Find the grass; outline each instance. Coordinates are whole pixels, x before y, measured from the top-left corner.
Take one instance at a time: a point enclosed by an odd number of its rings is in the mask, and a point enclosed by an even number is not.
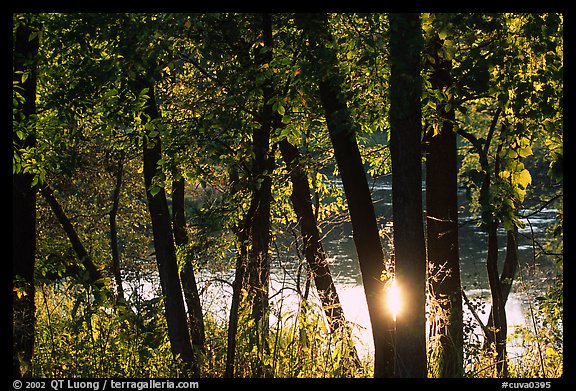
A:
[[[35,354],[28,372],[32,377],[137,378],[177,377],[181,375],[178,364],[172,357],[161,301],[155,300],[139,303],[132,318],[108,305],[95,303],[89,291],[80,286],[60,283],[40,286],[36,298],[37,314]],[[330,333],[320,308],[315,304],[302,300],[297,308],[282,312],[271,325],[267,341],[269,348],[262,357],[250,343],[254,329],[245,318],[241,318],[238,334],[235,377],[253,377],[255,357],[267,367],[271,376],[278,378],[322,378],[373,377],[372,357],[362,357],[358,366],[352,354],[353,344],[348,338]],[[512,351],[508,354],[510,378],[551,378],[563,376],[562,342],[557,332],[558,325],[551,322],[543,315],[536,333],[533,327],[519,327],[508,337],[520,344],[523,353],[516,357]],[[227,322],[208,313],[205,315],[206,345],[201,357],[201,377],[222,378],[225,372],[227,337]],[[481,336],[471,334],[468,327],[464,353],[465,377],[496,377],[494,352],[482,348]],[[437,343],[429,339],[429,377],[437,376]]]

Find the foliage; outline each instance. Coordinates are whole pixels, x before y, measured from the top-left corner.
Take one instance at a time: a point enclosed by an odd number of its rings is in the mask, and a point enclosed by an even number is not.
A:
[[[146,210],[141,157],[144,137],[159,136],[163,149],[152,191],[169,190],[173,179],[186,180],[188,244],[178,249],[194,260],[196,271],[226,273],[234,269],[236,233],[248,213],[252,193],[260,185],[252,167],[253,131],[263,124],[259,114],[262,104],[271,105],[276,117],[270,142],[272,146],[285,139],[300,150],[300,165],[308,176],[316,219],[323,233],[349,217],[317,92],[316,65],[303,60],[304,43],[291,14],[273,14],[274,52],[270,63],[259,64],[256,57],[263,44],[250,14],[226,13],[186,14],[115,14],[41,13],[13,15],[14,29],[22,22],[39,27],[37,114],[23,121],[22,85],[30,75],[18,73],[13,82],[13,174],[31,173],[34,186],[50,185],[92,259],[111,285],[110,213],[118,168],[123,172],[117,223],[122,274],[126,285],[141,286],[144,277],[154,280],[156,270],[150,222]],[[439,92],[431,87],[428,70],[423,73],[423,129],[439,129],[438,107],[457,110],[456,123],[460,133],[460,184],[468,189],[469,210],[478,217],[490,216],[506,229],[522,228],[527,222],[525,209],[556,208],[558,215],[537,255],[555,257],[561,282],[563,243],[562,181],[563,177],[563,14],[458,14],[422,14],[424,38],[439,37],[443,42],[439,57],[451,61],[456,79],[451,88]],[[34,376],[177,377],[179,365],[172,360],[161,301],[134,296],[128,298],[135,317],[113,301],[93,303],[90,286],[83,283],[81,266],[65,234],[41,196],[36,209],[37,344],[32,370]],[[390,67],[388,55],[389,26],[387,14],[330,14],[330,29],[351,116],[357,126],[357,138],[368,175],[374,179],[390,174],[388,96]],[[350,361],[350,341],[327,333],[322,310],[305,295],[295,310],[273,313],[277,322],[270,325],[269,355],[261,358],[277,377],[320,377],[371,376],[367,361],[358,369]],[[301,258],[302,239],[295,235],[297,219],[290,202],[291,187],[288,169],[274,146],[275,170],[265,173],[272,178],[271,231],[275,244],[271,259],[293,273],[302,272],[293,259]],[[526,344],[542,346],[547,377],[561,375],[552,371],[562,359],[562,291],[555,289],[543,295],[538,307],[539,331],[518,330]],[[207,345],[202,358],[202,375],[218,377],[224,373],[227,325],[213,312],[205,313]],[[242,312],[238,349],[238,376],[252,376],[254,326]],[[476,327],[466,323],[468,375],[486,376]],[[162,118],[152,124],[142,113],[151,91],[134,87],[139,76],[153,83]],[[516,376],[542,376],[527,360],[510,368]],[[479,199],[486,168],[493,173],[488,201]],[[492,139],[486,144],[491,121],[496,110],[502,110]],[[269,81],[274,87],[273,96],[264,102],[263,86]],[[434,341],[429,341],[430,367],[434,367]],[[35,136],[35,147],[20,145],[29,136]],[[480,150],[486,149],[486,165]]]

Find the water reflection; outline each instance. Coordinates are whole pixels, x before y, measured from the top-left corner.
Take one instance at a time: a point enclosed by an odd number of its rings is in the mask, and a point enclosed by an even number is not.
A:
[[[323,227],[325,236],[323,240],[323,245],[329,257],[328,261],[346,318],[353,326],[353,333],[357,340],[357,347],[360,355],[372,355],[374,349],[368,312],[350,224],[346,221]],[[485,302],[485,311],[477,313],[485,325],[490,307],[490,295],[485,263],[487,250],[487,235],[471,221],[471,217],[463,212],[459,218],[459,238],[462,285],[469,299]],[[282,316],[281,313],[295,314],[298,310],[303,289],[296,276],[298,268],[298,260],[286,254],[274,257],[272,266],[270,292],[272,313],[271,324],[275,324],[279,317],[289,322],[295,320],[294,316]],[[226,323],[228,318],[231,298],[231,283],[234,277],[234,270],[229,270],[216,275],[203,271],[197,276],[204,311],[212,315],[221,322]],[[532,233],[538,238],[544,234],[547,225],[555,221],[555,209],[545,209],[528,219],[522,219],[527,226],[519,230],[519,261],[521,270],[532,270],[535,263],[531,238]],[[526,325],[528,317],[528,301],[541,292],[518,292],[519,278],[514,284],[506,305],[507,319],[510,335],[516,325]],[[391,186],[388,179],[381,182],[372,184],[374,203],[380,226],[383,227],[391,222],[392,209],[391,202]],[[136,287],[143,299],[159,296],[158,282],[146,282],[144,286]],[[505,254],[506,233],[500,229],[499,234],[500,253],[498,261],[503,262]],[[516,341],[511,341],[509,345],[510,356],[520,353]],[[474,323],[470,310],[464,307],[466,322]],[[310,289],[310,300],[320,306],[314,290]],[[387,257],[388,242],[383,237],[383,248]],[[553,266],[540,263],[539,267],[552,270]],[[461,201],[465,203],[465,193],[459,193]],[[481,335],[481,329],[477,324],[475,334]],[[524,273],[524,284],[531,274]],[[131,292],[135,287],[126,287]],[[529,211],[522,211],[526,216]]]

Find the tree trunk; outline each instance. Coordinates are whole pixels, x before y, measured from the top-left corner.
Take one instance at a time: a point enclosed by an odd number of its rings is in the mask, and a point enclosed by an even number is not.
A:
[[[499,247],[498,242],[497,231],[499,223],[491,210],[490,198],[491,176],[491,172],[488,160],[488,153],[495,131],[501,111],[499,107],[493,117],[489,131],[483,148],[480,155],[480,163],[484,173],[484,179],[480,190],[479,201],[482,207],[483,215],[483,219],[488,235],[488,251],[486,265],[492,300],[492,304],[491,315],[493,319],[494,328],[490,329],[492,338],[495,344],[497,356],[496,368],[499,377],[507,377],[507,354],[506,349],[507,327],[507,322],[504,302],[498,269],[498,251]],[[499,159],[496,153],[494,175],[499,176]]]
[[[502,268],[502,274],[500,274],[500,287],[502,290],[502,299],[505,307],[512,288],[512,284],[518,270],[518,232],[516,229],[506,232],[506,258],[504,258],[504,265]],[[490,310],[490,315],[486,324],[490,328],[494,328],[494,318]],[[491,340],[488,342],[495,342]]]
[[[349,210],[353,232],[353,237],[358,257],[372,327],[375,349],[374,377],[391,377],[393,373],[393,359],[394,355],[392,342],[393,322],[384,309],[381,275],[384,269],[384,257],[376,217],[362,160],[355,136],[356,128],[351,118],[341,86],[336,53],[324,45],[333,41],[328,28],[327,14],[296,14],[296,22],[306,35],[310,43],[312,62],[318,65],[314,67],[319,71],[318,82],[321,102],[325,113],[329,134],[334,150],[337,165],[340,173]]]
[[[233,378],[235,371],[236,345],[236,338],[238,329],[242,292],[244,287],[247,274],[248,256],[249,226],[249,221],[251,221],[254,211],[255,204],[252,202],[245,218],[234,231],[235,231],[237,247],[235,277],[232,286],[233,290],[232,295],[228,326],[227,341],[227,349],[225,373],[224,378]]]
[[[503,305],[505,306],[511,290],[512,285],[518,269],[518,254],[517,233],[517,229],[507,231],[507,241],[506,254],[502,272],[500,276],[500,285],[502,293],[502,297]],[[495,329],[495,324],[492,310],[490,312],[489,318],[487,322],[487,327],[490,329]],[[487,340],[488,345],[496,341],[491,338],[492,334],[490,336]]]
[[[403,308],[397,315],[396,326],[396,377],[427,377],[426,334],[425,326],[426,284],[426,253],[424,236],[422,203],[421,146],[421,115],[420,98],[421,94],[420,59],[422,44],[421,24],[419,14],[390,14],[390,59],[391,63],[390,90],[390,144],[392,163],[392,189],[395,267],[395,277],[402,294]]]
[[[12,218],[13,234],[12,256],[13,300],[13,377],[26,376],[30,362],[33,356],[35,332],[35,293],[34,270],[36,243],[36,207],[37,189],[32,184],[34,174],[19,172],[13,175]],[[34,117],[36,113],[36,87],[37,75],[35,62],[39,47],[38,36],[30,37],[33,32],[28,26],[20,25],[16,31],[13,56],[14,66],[13,80],[18,83],[21,88],[18,92],[23,96],[24,101],[19,113],[18,126],[30,127],[23,140],[13,131],[13,138],[14,147],[18,149],[34,148],[36,144]],[[23,74],[27,74],[27,79],[22,83]]]
[[[172,353],[181,358],[194,377],[198,375],[198,367],[192,348],[188,328],[184,303],[182,296],[182,290],[179,275],[172,229],[165,191],[163,187],[158,188],[156,194],[152,194],[153,180],[157,172],[158,163],[162,156],[160,135],[153,137],[144,137],[143,147],[144,175],[146,193],[152,225],[156,258],[162,291],[164,297],[165,313]],[[150,122],[161,118],[156,104],[153,84],[142,79],[138,82],[140,89],[148,88],[149,98],[145,110]]]
[[[327,257],[322,245],[316,219],[313,210],[310,190],[306,173],[299,162],[300,154],[295,146],[284,139],[279,142],[280,150],[289,170],[293,189],[290,196],[299,224],[304,246],[304,254],[313,276],[316,288],[332,333],[339,335],[347,340],[352,342],[351,331],[347,325],[343,309],[341,305],[337,291],[335,287],[329,267]],[[360,363],[356,348],[352,345],[351,356],[355,363]]]
[[[198,351],[203,350],[205,339],[205,332],[202,308],[193,266],[188,254],[184,254],[184,265],[180,273],[181,282],[188,311],[188,318],[190,326],[191,341]],[[188,238],[185,227],[186,227],[184,197],[184,178],[173,181],[172,202],[172,218],[174,233],[174,237],[176,246],[185,246],[188,242]]]
[[[495,343],[497,357],[497,361],[496,365],[497,371],[499,377],[507,377],[506,341],[507,327],[507,323],[503,297],[498,271],[498,246],[497,231],[498,223],[494,221],[488,224],[488,254],[486,263],[492,300],[492,309],[490,314],[493,319],[493,327],[489,329],[491,333],[492,339]]]
[[[105,287],[103,276],[94,263],[81,241],[74,227],[60,204],[53,194],[53,191],[47,184],[40,189],[42,195],[50,207],[69,239],[73,249],[84,268],[86,275],[84,280],[93,284],[96,289],[94,293],[95,298],[99,298],[101,292]]]
[[[437,112],[441,121],[439,134],[430,136],[427,148],[426,169],[426,202],[427,252],[429,269],[434,273],[441,271],[441,275],[429,279],[432,294],[442,310],[442,322],[437,329],[440,338],[439,377],[462,377],[464,373],[463,364],[463,316],[460,271],[458,227],[457,175],[458,171],[455,123],[455,112],[453,106],[446,112],[444,103],[438,107]],[[431,83],[433,88],[441,91],[452,86],[451,61],[438,57],[438,49],[442,46],[438,37],[431,43],[430,54],[436,60],[428,65],[432,67]]]
[[[259,358],[269,351],[268,342],[269,323],[268,319],[269,307],[269,290],[270,268],[268,255],[270,239],[270,206],[272,198],[272,181],[271,176],[274,166],[274,153],[270,146],[270,138],[272,130],[273,110],[270,101],[274,93],[270,76],[266,76],[261,87],[263,92],[263,105],[261,109],[259,121],[260,126],[254,129],[253,138],[252,183],[253,189],[252,202],[255,206],[249,230],[251,245],[248,252],[248,288],[252,314],[256,327],[255,343],[257,347],[258,358],[254,365],[255,377],[268,376],[267,370]],[[272,34],[272,20],[270,14],[256,14],[255,19],[255,29],[259,29],[262,33],[263,45],[258,47],[255,54],[255,63],[267,72],[272,71],[264,65],[269,65],[272,60],[273,39]]]
[[[480,189],[479,200],[482,210],[482,216],[483,224],[488,235],[488,253],[486,263],[492,301],[491,315],[494,327],[489,329],[491,336],[486,339],[494,341],[497,354],[497,368],[498,376],[503,377],[507,376],[506,340],[507,328],[506,314],[500,279],[498,275],[498,240],[497,236],[498,222],[491,209],[490,197],[491,175],[488,158],[488,153],[502,109],[499,106],[494,113],[488,133],[485,140],[479,140],[471,134],[460,131],[459,133],[471,143],[479,156],[479,161],[484,175],[482,184]],[[498,153],[496,153],[495,169],[494,171],[495,175],[499,175]]]
[[[123,290],[121,271],[120,258],[120,254],[118,242],[117,223],[116,223],[119,206],[120,195],[122,183],[123,169],[123,158],[121,157],[118,162],[115,185],[113,195],[113,204],[109,214],[110,236],[110,241],[112,256],[112,270],[116,287],[117,303],[125,303],[124,288]]]
[[[328,264],[327,258],[320,239],[320,234],[313,211],[307,175],[298,162],[300,155],[297,148],[284,139],[279,142],[280,150],[289,170],[293,189],[290,198],[297,216],[303,240],[305,257],[309,266],[312,271],[315,284],[332,331],[336,332],[346,324],[345,318]]]

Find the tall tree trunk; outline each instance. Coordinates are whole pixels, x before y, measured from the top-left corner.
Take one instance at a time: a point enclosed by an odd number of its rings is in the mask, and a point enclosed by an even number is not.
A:
[[[272,130],[273,113],[272,104],[268,102],[273,96],[274,92],[270,75],[266,75],[261,87],[263,92],[263,105],[261,109],[259,121],[260,126],[254,129],[253,138],[252,182],[253,188],[252,202],[255,206],[254,213],[250,222],[250,245],[248,253],[248,287],[251,306],[251,315],[255,322],[256,328],[255,343],[257,347],[258,359],[254,364],[255,376],[268,376],[267,370],[259,358],[268,353],[269,311],[269,290],[270,268],[268,255],[270,239],[270,208],[272,197],[272,181],[271,176],[274,166],[274,153],[270,145],[270,138]],[[256,29],[262,32],[263,45],[257,47],[255,55],[255,63],[267,72],[272,71],[264,65],[271,64],[273,43],[272,32],[272,19],[270,14],[256,14],[254,22]]]
[[[299,163],[300,155],[297,148],[284,139],[279,144],[281,153],[288,167],[292,184],[292,192],[290,196],[294,210],[297,216],[303,240],[305,257],[313,275],[314,281],[328,321],[333,332],[337,331],[346,324],[344,313],[332,277],[328,264],[327,258],[320,239],[320,234],[313,211],[307,175]]]
[[[172,353],[181,358],[194,377],[198,375],[198,366],[193,352],[189,334],[178,268],[172,229],[165,191],[163,187],[157,188],[152,193],[153,185],[153,179],[157,172],[158,162],[162,158],[161,141],[160,136],[144,137],[143,147],[144,175],[146,193],[152,225],[156,258],[164,301],[167,324]],[[149,99],[144,110],[150,121],[160,120],[160,114],[156,105],[154,89],[154,85],[142,78],[137,83],[140,89],[147,88]]]
[[[190,327],[191,341],[197,351],[203,350],[205,339],[205,332],[202,308],[193,265],[187,253],[184,256],[184,265],[180,273],[181,282],[188,311],[188,316]],[[186,230],[184,195],[185,182],[183,177],[173,182],[172,201],[172,220],[174,232],[174,237],[176,246],[185,246],[188,242],[188,236]]]
[[[109,213],[110,237],[110,241],[112,257],[112,270],[116,287],[117,302],[121,303],[125,303],[124,288],[123,290],[121,271],[120,258],[120,254],[118,242],[117,220],[122,182],[123,170],[123,156],[118,159],[118,165],[116,173],[116,178],[113,196],[113,202],[112,207]]]
[[[497,354],[497,368],[498,376],[507,377],[506,337],[507,333],[507,324],[505,308],[505,302],[498,272],[498,242],[497,238],[498,220],[494,215],[490,201],[491,171],[489,166],[488,153],[502,110],[499,106],[494,114],[485,140],[479,140],[472,134],[459,130],[459,134],[467,139],[479,155],[479,161],[484,175],[479,194],[479,200],[482,210],[482,221],[488,235],[488,253],[486,263],[492,301],[491,317],[494,327],[489,329],[491,336],[486,339],[494,341]],[[499,175],[499,161],[498,155],[501,145],[496,155],[494,175]]]
[[[392,341],[393,321],[384,308],[381,275],[384,269],[384,256],[375,213],[364,167],[355,136],[356,127],[352,120],[341,86],[342,81],[339,74],[336,53],[325,45],[333,41],[328,28],[327,14],[296,14],[296,22],[306,35],[310,43],[311,61],[317,64],[320,99],[325,113],[329,134],[334,150],[337,165],[340,173],[349,210],[353,232],[353,237],[358,257],[372,327],[375,349],[374,377],[391,377],[393,373],[393,362],[394,354]]]
[[[439,134],[429,134],[426,159],[426,201],[427,253],[429,270],[433,272],[442,271],[441,275],[430,279],[431,291],[443,312],[441,323],[437,329],[440,344],[439,377],[462,377],[464,373],[463,364],[463,316],[459,252],[458,229],[457,174],[458,173],[455,114],[453,106],[447,112],[444,104],[438,106],[437,112],[441,121]],[[430,44],[430,55],[436,60],[428,65],[432,67],[431,83],[433,88],[440,91],[452,85],[451,60],[440,58],[438,51],[442,45],[438,37]]]
[[[501,110],[499,107],[494,116],[480,158],[481,165],[485,174],[484,179],[480,191],[479,201],[482,207],[483,213],[483,218],[488,235],[488,251],[486,265],[492,300],[492,306],[491,315],[493,319],[493,328],[489,329],[494,340],[497,355],[496,360],[497,373],[499,377],[508,377],[506,342],[507,336],[507,323],[504,298],[499,276],[498,267],[498,253],[499,247],[497,233],[499,224],[498,220],[492,211],[492,207],[490,202],[491,173],[488,161],[488,151],[495,132]],[[499,155],[502,144],[495,155],[494,170],[494,174],[497,178],[499,174]]]
[[[390,123],[391,127],[390,144],[392,163],[392,190],[395,264],[395,276],[405,304],[397,316],[396,325],[396,377],[427,377],[426,334],[425,326],[426,284],[426,251],[425,247],[422,209],[421,140],[421,111],[420,102],[421,90],[420,61],[422,46],[422,38],[420,18],[419,14],[390,14],[390,59],[391,63],[390,90]]]
[[[293,207],[298,219],[304,247],[304,254],[313,276],[316,288],[332,333],[339,335],[352,342],[351,331],[347,325],[343,309],[341,305],[338,293],[335,287],[329,267],[327,257],[322,245],[316,219],[313,212],[311,194],[306,173],[299,162],[301,157],[297,148],[284,139],[279,142],[281,154],[288,167],[292,184],[292,192],[290,196]],[[356,349],[352,345],[351,356],[355,363],[360,364]]]
[[[13,291],[13,377],[26,376],[30,362],[33,356],[35,331],[35,293],[34,270],[36,243],[36,209],[37,187],[32,185],[33,177],[31,173],[18,172],[13,175],[12,215],[13,237],[12,253],[13,261],[12,265]],[[14,147],[18,149],[34,148],[36,144],[34,117],[36,113],[36,85],[37,79],[36,62],[39,46],[38,36],[32,37],[33,30],[25,25],[19,25],[16,31],[13,56],[14,75],[13,80],[22,88],[17,91],[22,95],[24,101],[19,111],[18,126],[29,128],[23,140],[13,130],[13,139]],[[23,82],[23,75],[27,75],[27,79]]]

